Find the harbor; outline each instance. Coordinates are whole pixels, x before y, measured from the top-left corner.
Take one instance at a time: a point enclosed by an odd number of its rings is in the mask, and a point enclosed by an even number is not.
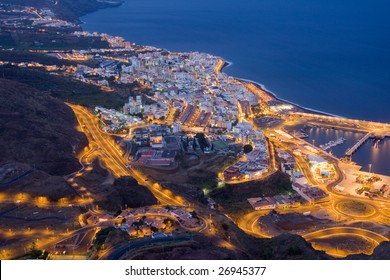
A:
[[[390,152],[390,138],[386,137],[378,137],[368,133],[345,130],[327,127],[313,126],[303,128],[303,126],[290,128],[291,134],[293,130],[300,131],[302,128],[308,136],[305,141],[309,142],[335,156],[338,158],[347,158],[351,161],[362,167],[362,171],[369,172],[371,167],[371,172],[390,176],[390,158],[387,156]]]
[[[328,142],[328,143],[320,145],[320,148],[326,151],[332,148],[333,147],[343,144],[346,140],[345,138],[341,137],[334,141],[333,140]]]

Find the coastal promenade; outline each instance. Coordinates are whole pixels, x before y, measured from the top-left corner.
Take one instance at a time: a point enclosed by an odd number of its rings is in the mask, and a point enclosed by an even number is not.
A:
[[[218,74],[222,73],[222,69],[224,68],[227,63],[223,60],[221,59],[220,58],[215,66],[214,70],[217,75],[220,75]]]
[[[390,124],[387,123],[375,122],[364,120],[349,119],[347,118],[336,116],[299,112],[290,112],[287,116],[298,118],[302,120],[313,122],[323,123],[333,125],[336,127],[339,126],[345,129],[354,129],[360,131],[365,131],[369,132],[372,131],[376,135],[390,136]]]

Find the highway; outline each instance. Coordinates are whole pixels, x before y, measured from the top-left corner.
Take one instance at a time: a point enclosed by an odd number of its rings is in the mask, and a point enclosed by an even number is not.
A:
[[[109,135],[104,134],[98,127],[98,120],[93,114],[83,107],[70,104],[66,104],[71,107],[75,114],[82,130],[86,135],[90,143],[91,149],[85,149],[79,156],[82,169],[75,173],[67,175],[71,177],[80,175],[83,170],[89,168],[83,165],[88,162],[87,157],[92,153],[97,154],[105,165],[112,173],[114,177],[125,176],[131,176],[137,180],[139,184],[148,187],[159,201],[161,205],[184,206],[189,204],[183,198],[173,195],[171,191],[167,189],[163,189],[159,184],[147,178],[139,170],[127,169],[128,163],[122,156],[119,148]],[[72,238],[76,238],[75,243],[68,246],[72,253],[78,254],[87,251],[95,235],[96,229],[104,224],[87,225],[79,229],[65,233],[53,235],[48,231],[42,231],[20,232],[21,236],[36,236],[40,238],[39,243],[37,237],[37,247],[43,249],[50,251],[55,250],[57,244]],[[124,246],[110,253],[107,259],[117,259],[129,250],[135,250],[151,244],[159,245],[168,242],[177,242],[190,240],[189,236],[170,237],[157,239],[143,239]],[[182,227],[190,231],[204,231],[210,227],[210,221],[199,216],[202,222],[202,224],[195,228],[187,228],[181,224]],[[25,248],[12,252],[12,256],[22,255]],[[19,236],[19,232],[10,231],[9,235],[15,236]],[[69,180],[74,180],[74,178],[69,178]],[[46,235],[51,237],[47,239]],[[201,211],[197,206],[197,210]],[[167,217],[169,215],[161,215]],[[50,206],[51,204],[45,205]]]
[[[127,168],[128,162],[122,157],[120,149],[112,139],[102,133],[98,127],[98,121],[96,117],[84,107],[67,103],[67,105],[71,107],[75,114],[89,141],[97,144],[100,157],[107,167],[115,177],[127,176],[131,176],[137,180],[140,185],[144,185],[150,189],[155,196],[160,202],[162,204],[178,206],[182,206],[185,204],[184,199],[179,199],[171,196],[166,193],[162,189],[154,187],[152,182],[149,180],[139,171]]]

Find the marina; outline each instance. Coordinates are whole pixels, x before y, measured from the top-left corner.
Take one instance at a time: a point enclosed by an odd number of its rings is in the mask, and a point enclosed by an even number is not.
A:
[[[308,136],[305,140],[310,143],[314,143],[314,145],[322,149],[332,142],[334,143],[326,151],[340,159],[345,157],[350,154],[349,160],[362,167],[362,171],[369,172],[370,163],[372,168],[370,171],[389,176],[390,174],[390,159],[387,155],[390,153],[390,139],[387,137],[374,137],[373,135],[367,136],[367,133],[330,128],[331,127],[310,126],[303,129]],[[292,130],[300,131],[304,127],[294,127],[290,129],[291,132]],[[344,139],[343,143],[337,141],[337,139]],[[333,145],[337,142],[337,145]]]
[[[346,140],[345,138],[341,137],[334,141],[331,141],[325,144],[321,145],[320,144],[320,148],[326,151],[330,149],[335,146],[343,144]]]

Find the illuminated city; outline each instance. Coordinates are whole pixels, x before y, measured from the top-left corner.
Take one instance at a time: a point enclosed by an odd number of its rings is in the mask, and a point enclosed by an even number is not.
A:
[[[0,162],[0,259],[28,259],[32,258],[58,260],[169,259],[280,259],[389,258],[378,253],[386,250],[390,236],[390,174],[376,173],[371,161],[367,172],[353,160],[363,145],[371,145],[378,154],[390,136],[390,123],[353,119],[314,111],[280,99],[256,83],[228,75],[223,69],[231,64],[217,54],[196,51],[180,52],[130,42],[119,36],[83,30],[77,20],[58,12],[58,0],[45,7],[39,3],[22,5],[19,1],[0,1],[0,78],[2,101],[2,142],[8,142],[16,148],[4,148]],[[323,142],[317,141],[310,134],[317,130],[359,134],[359,140],[352,142],[340,136]],[[98,1],[102,8],[121,3]],[[342,155],[333,153],[334,148],[348,147]]]

